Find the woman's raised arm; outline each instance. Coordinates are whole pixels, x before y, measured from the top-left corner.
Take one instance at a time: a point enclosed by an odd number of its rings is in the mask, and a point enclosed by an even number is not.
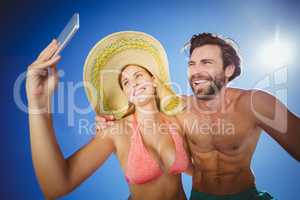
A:
[[[57,40],[53,40],[42,52],[34,62],[29,66],[27,71],[26,90],[28,100],[29,116],[30,139],[32,156],[34,168],[40,185],[43,192],[47,199],[53,199],[68,193],[71,191],[96,170],[108,157],[115,149],[112,137],[109,133],[110,129],[107,129],[96,135],[93,140],[65,160],[56,139],[51,117],[51,98],[58,81],[58,77],[56,69],[56,63],[60,60],[59,56],[52,57],[58,48]],[[48,67],[51,70],[48,72]]]

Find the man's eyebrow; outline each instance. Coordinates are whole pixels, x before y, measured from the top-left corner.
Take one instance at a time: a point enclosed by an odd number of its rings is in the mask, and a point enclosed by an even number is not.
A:
[[[213,59],[205,58],[200,60],[202,61],[201,62],[209,61],[214,62],[214,60]]]
[[[215,62],[215,60],[213,59],[207,58],[202,59],[200,61],[201,63],[208,62]],[[188,61],[188,63],[189,65],[194,64],[197,62],[195,61],[192,60]]]
[[[192,60],[188,61],[188,64],[195,64],[196,62]]]

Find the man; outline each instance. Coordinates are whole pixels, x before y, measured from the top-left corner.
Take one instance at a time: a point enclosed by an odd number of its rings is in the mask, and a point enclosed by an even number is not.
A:
[[[237,51],[231,42],[218,36],[207,33],[203,33],[198,35],[194,35],[190,41],[190,52],[188,66],[189,81],[194,95],[184,97],[187,104],[186,111],[176,116],[184,129],[186,134],[194,166],[193,178],[193,188],[190,199],[274,199],[271,195],[266,192],[261,192],[256,189],[255,184],[255,178],[250,167],[252,156],[255,150],[258,139],[262,130],[266,132],[273,138],[292,156],[300,162],[300,119],[292,113],[274,97],[266,92],[255,90],[245,90],[226,87],[228,83],[239,75],[241,71],[241,60]],[[107,116],[103,116],[98,120],[103,121],[109,121]],[[107,127],[109,123],[103,123],[102,128]]]

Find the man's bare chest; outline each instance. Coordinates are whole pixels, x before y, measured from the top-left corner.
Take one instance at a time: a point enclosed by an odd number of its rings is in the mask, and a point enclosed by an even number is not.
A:
[[[257,131],[251,120],[247,120],[247,118],[238,113],[210,114],[200,114],[190,113],[185,116],[182,116],[180,121],[187,135],[188,142],[191,148],[195,148],[200,152],[208,152],[214,150],[225,152],[232,152],[240,150],[248,144],[257,139],[258,138],[254,138],[255,134],[251,134]]]

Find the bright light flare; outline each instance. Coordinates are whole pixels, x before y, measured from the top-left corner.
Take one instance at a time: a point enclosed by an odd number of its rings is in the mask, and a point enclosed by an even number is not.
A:
[[[274,40],[267,43],[262,47],[261,55],[261,59],[264,65],[265,66],[274,68],[276,67],[280,67],[285,66],[291,63],[293,58],[294,49],[292,44],[290,42],[282,40],[278,39],[274,41]]]

